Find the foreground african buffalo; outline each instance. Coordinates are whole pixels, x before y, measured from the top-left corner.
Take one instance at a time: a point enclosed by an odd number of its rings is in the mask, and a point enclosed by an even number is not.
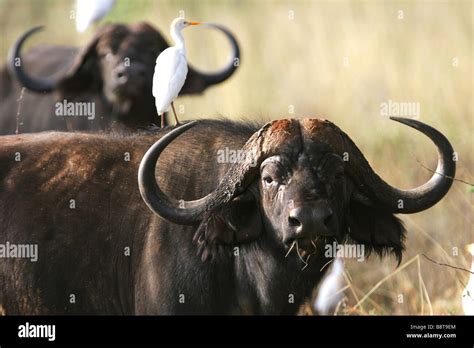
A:
[[[152,79],[157,56],[169,45],[158,31],[146,23],[138,23],[129,25],[109,24],[100,29],[87,45],[81,49],[62,46],[38,46],[22,57],[21,52],[22,46],[29,36],[41,29],[41,27],[32,28],[21,36],[12,46],[7,65],[0,69],[0,134],[15,134],[18,103],[22,86],[26,87],[21,103],[19,133],[52,130],[104,130],[116,123],[130,128],[148,127],[151,123],[160,124],[152,94]],[[214,24],[230,41],[232,48],[232,57],[227,65],[220,71],[210,74],[201,73],[190,67],[181,95],[201,93],[210,86],[224,81],[230,77],[237,68],[240,55],[238,44],[232,34],[224,27]],[[71,113],[62,112],[70,106]]]
[[[66,133],[44,133],[0,137],[0,244],[38,244],[37,262],[22,258],[7,258],[0,260],[0,304],[7,314],[294,314],[322,277],[321,267],[329,260],[324,256],[324,244],[336,240],[363,243],[368,250],[384,255],[388,252],[401,259],[405,229],[394,213],[408,214],[426,210],[435,204],[448,192],[455,174],[452,146],[442,134],[419,121],[395,118],[400,122],[416,129],[430,138],[438,149],[438,173],[422,186],[411,190],[400,190],[385,183],[371,168],[363,155],[349,137],[331,122],[312,119],[274,121],[260,128],[226,121],[197,121],[177,127],[127,136],[121,135]],[[240,150],[239,160],[225,155]]]

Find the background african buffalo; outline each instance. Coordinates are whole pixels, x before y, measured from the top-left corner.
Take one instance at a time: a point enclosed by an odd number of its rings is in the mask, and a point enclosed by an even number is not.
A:
[[[303,1],[201,1],[198,7],[195,1],[155,0],[120,0],[103,22],[148,22],[160,29],[165,37],[170,39],[165,26],[183,10],[187,18],[221,23],[232,29],[242,48],[244,63],[229,81],[207,91],[198,97],[190,95],[180,97],[175,103],[186,110],[181,120],[223,115],[230,118],[252,117],[250,121],[263,123],[273,119],[316,115],[330,120],[349,132],[381,177],[398,187],[408,188],[425,182],[431,173],[420,165],[436,170],[435,151],[426,138],[386,121],[381,115],[380,104],[390,100],[416,102],[420,105],[419,119],[444,132],[458,153],[457,176],[467,181],[474,182],[472,77],[474,60],[472,48],[472,6],[469,1],[445,2],[412,1],[403,3],[392,1],[337,2]],[[473,194],[470,187],[456,181],[446,197],[432,208],[420,214],[403,215],[402,219],[407,230],[407,248],[400,268],[390,257],[381,262],[375,257],[362,262],[346,259],[346,279],[347,313],[367,314],[462,314],[460,299],[468,274],[431,263],[422,254],[444,263],[469,268],[471,263],[470,255],[463,251],[463,246],[472,242],[472,200]],[[70,1],[50,0],[46,7],[41,0],[2,0],[0,4],[0,61],[5,63],[10,46],[26,28],[44,24],[48,30],[31,38],[31,48],[43,43],[85,47],[93,34],[93,29],[84,35],[75,34],[75,26],[69,15]],[[206,71],[225,65],[227,49],[225,38],[218,32],[185,31],[190,62]],[[207,40],[204,48],[202,43],[203,35]]]
[[[68,46],[40,46],[25,54],[21,54],[21,47],[28,37],[42,28],[32,28],[19,37],[12,46],[8,60],[8,66],[0,67],[0,134],[13,134],[16,130],[18,106],[21,102],[19,132],[35,132],[49,130],[104,130],[116,125],[127,127],[134,129],[161,123],[157,115],[151,89],[156,57],[170,45],[156,29],[146,23],[138,23],[129,25],[109,24],[100,29],[88,43],[80,49]],[[201,73],[190,66],[185,84],[180,95],[202,93],[209,86],[223,82],[232,75],[239,65],[239,48],[235,39],[227,29],[220,27],[232,44],[232,56],[224,69],[215,73]],[[57,116],[55,104],[65,102],[93,103],[96,115],[90,118],[83,116]],[[19,102],[22,86],[27,88]]]

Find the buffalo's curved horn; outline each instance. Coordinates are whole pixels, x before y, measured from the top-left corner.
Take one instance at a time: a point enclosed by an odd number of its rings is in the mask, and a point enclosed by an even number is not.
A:
[[[139,190],[144,201],[153,212],[170,221],[181,224],[191,224],[196,221],[203,212],[209,200],[209,195],[201,199],[194,201],[187,201],[185,205],[185,209],[181,208],[178,200],[166,196],[157,184],[155,176],[155,168],[160,155],[167,145],[173,141],[177,137],[184,132],[195,125],[196,121],[181,125],[164,136],[153,145],[145,154],[139,166],[138,176]]]
[[[438,162],[436,171],[428,181],[422,185],[413,189],[404,190],[393,187],[380,178],[372,169],[361,153],[346,134],[346,143],[351,143],[351,154],[354,158],[353,165],[355,166],[354,173],[361,185],[359,185],[359,191],[370,200],[382,204],[395,213],[407,214],[419,212],[427,209],[436,204],[448,191],[452,184],[456,169],[456,164],[453,158],[454,151],[450,143],[445,136],[435,129],[421,122],[416,120],[397,117],[391,117],[391,119],[409,126],[421,132],[431,139],[437,148],[438,156]],[[355,199],[367,204],[367,200],[361,200],[354,196]]]
[[[213,23],[206,23],[202,25],[210,26],[211,28],[215,28],[224,33],[231,45],[232,49],[232,55],[229,61],[225,67],[217,72],[211,73],[196,72],[203,81],[203,89],[211,85],[217,84],[222,82],[229,78],[234,72],[238,67],[240,63],[240,49],[236,39],[230,31],[225,27],[219,24]]]
[[[138,177],[139,189],[143,199],[152,211],[169,221],[184,225],[191,225],[202,220],[204,214],[213,210],[227,203],[244,192],[258,174],[260,165],[263,159],[273,154],[280,144],[289,141],[287,134],[293,137],[296,132],[285,133],[280,129],[295,129],[298,125],[298,121],[281,120],[268,123],[250,137],[241,150],[246,154],[245,159],[231,165],[214,191],[200,199],[189,201],[179,201],[174,198],[169,198],[158,186],[155,175],[155,168],[161,153],[175,138],[198,123],[194,121],[181,125],[162,137],[146,152],[139,166]]]
[[[20,36],[15,42],[9,51],[7,63],[8,68],[11,74],[15,75],[21,84],[29,90],[40,93],[48,93],[53,91],[57,83],[58,82],[50,78],[39,78],[37,77],[33,78],[26,73],[23,68],[21,53],[22,46],[29,37],[36,32],[43,30],[43,26],[38,26],[30,29]],[[19,58],[20,64],[17,64],[17,58]]]

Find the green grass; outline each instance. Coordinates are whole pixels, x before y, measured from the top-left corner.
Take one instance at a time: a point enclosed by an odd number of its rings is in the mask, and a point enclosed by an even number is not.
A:
[[[378,173],[391,184],[406,188],[422,184],[431,174],[420,166],[415,158],[434,169],[436,160],[435,151],[429,141],[413,130],[380,116],[380,103],[387,100],[420,102],[421,120],[439,129],[448,136],[459,156],[457,176],[465,180],[474,182],[473,173],[473,5],[472,1],[240,1],[173,1],[117,0],[118,4],[105,21],[135,22],[144,20],[150,22],[169,39],[168,28],[171,20],[184,10],[187,18],[200,21],[213,21],[225,24],[237,35],[242,49],[242,66],[231,79],[199,96],[180,97],[178,104],[184,104],[187,118],[220,116],[263,120],[305,116],[327,118],[351,135]],[[348,262],[352,278],[348,306],[356,305],[355,295],[361,299],[383,278],[393,273],[364,303],[362,314],[429,314],[428,297],[434,314],[461,314],[460,295],[468,274],[431,263],[422,257],[395,274],[395,260],[373,258],[367,263]],[[407,249],[403,260],[408,261],[423,253],[439,261],[468,268],[470,261],[462,246],[473,241],[473,188],[456,182],[444,200],[426,212],[402,217],[408,229]],[[0,61],[4,60],[10,44],[23,31],[36,24],[47,24],[47,31],[39,35],[32,43],[85,44],[92,35],[92,30],[83,35],[75,34],[74,23],[68,18],[72,1],[0,0]],[[214,69],[226,61],[228,48],[224,39],[217,33],[192,28],[185,31],[190,63],[203,70]],[[420,293],[419,277],[426,287],[426,294]],[[404,294],[404,303],[397,303],[398,294]],[[459,256],[453,256],[452,249],[459,248]],[[404,19],[398,19],[399,10],[403,10]],[[290,104],[294,106],[294,115],[288,112]],[[458,59],[458,65],[453,67],[453,59]],[[348,65],[344,67],[344,57],[348,58]],[[421,298],[425,306],[421,312]]]

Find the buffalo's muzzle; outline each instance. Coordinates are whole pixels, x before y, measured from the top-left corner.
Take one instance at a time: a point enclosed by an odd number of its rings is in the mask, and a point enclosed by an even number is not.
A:
[[[306,203],[293,208],[289,211],[288,218],[288,224],[283,241],[286,245],[291,245],[296,240],[302,245],[304,245],[304,241],[308,241],[308,243],[317,236],[331,236],[335,233],[332,232],[331,224],[333,216],[333,211],[327,202],[323,201],[319,201],[311,203]]]

